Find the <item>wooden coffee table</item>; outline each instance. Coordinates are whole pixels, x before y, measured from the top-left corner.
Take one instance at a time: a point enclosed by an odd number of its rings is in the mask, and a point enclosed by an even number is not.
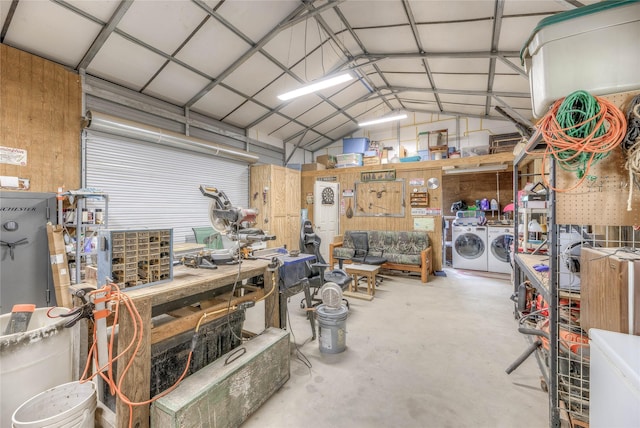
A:
[[[375,278],[378,273],[380,269],[380,265],[354,264],[345,265],[345,271],[353,277],[353,281],[350,285],[349,292],[358,292],[358,277],[363,276],[367,278],[367,293],[370,297],[375,295]]]

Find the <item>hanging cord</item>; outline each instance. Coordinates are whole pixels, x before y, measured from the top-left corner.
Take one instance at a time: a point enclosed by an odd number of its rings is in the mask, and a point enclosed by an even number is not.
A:
[[[629,194],[627,204],[627,211],[632,211],[632,201],[634,184],[640,188],[640,95],[636,95],[631,101],[627,113],[627,131],[625,137],[622,142],[622,147],[626,157],[625,169],[629,170]]]
[[[588,173],[591,167],[601,160],[607,157],[622,141],[626,132],[626,121],[624,115],[615,105],[603,98],[591,95],[584,91],[577,91],[564,98],[557,100],[540,122],[539,128],[546,143],[546,148],[542,162],[543,169],[548,157],[553,156],[560,167],[567,171],[574,172],[579,180],[575,185],[566,189],[559,189],[552,186],[546,176],[542,176],[543,181],[546,186],[558,192],[564,192],[572,190],[581,185],[586,178],[593,179]]]

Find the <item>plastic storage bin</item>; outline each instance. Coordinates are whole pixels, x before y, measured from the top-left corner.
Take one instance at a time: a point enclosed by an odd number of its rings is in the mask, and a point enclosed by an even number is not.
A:
[[[533,114],[537,118],[542,117],[553,102],[577,90],[584,90],[594,95],[599,95],[640,89],[638,62],[640,31],[640,1],[606,1],[551,16],[540,21],[521,51],[521,59],[529,75]]]
[[[589,420],[591,428],[602,428],[607,427],[628,428],[640,426],[640,357],[640,337],[614,332],[596,329],[589,329],[591,366],[590,371],[590,395]]]
[[[337,162],[336,167],[338,168],[358,166],[363,166],[363,155],[360,153],[349,153],[345,154],[337,155]]]
[[[359,138],[343,138],[343,154],[358,153],[363,154],[369,150],[369,144],[370,142],[368,138],[363,137]]]
[[[461,156],[464,157],[481,156],[488,155],[489,153],[489,146],[473,146],[471,147],[463,147],[461,150]]]

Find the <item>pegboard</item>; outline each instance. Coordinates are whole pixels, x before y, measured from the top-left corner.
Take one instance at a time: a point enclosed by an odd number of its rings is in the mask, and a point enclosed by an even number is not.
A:
[[[405,217],[405,202],[404,179],[399,179],[394,181],[362,182],[355,182],[355,216],[396,217]]]
[[[605,159],[599,162],[588,171],[588,175],[596,177],[592,180],[586,180],[574,190],[556,193],[556,224],[580,224],[620,226],[640,225],[640,189],[634,187],[631,207],[632,211],[627,211],[627,203],[629,195],[629,172],[624,168],[625,160],[622,149],[618,147]],[[639,95],[640,91],[633,91],[602,96],[616,105],[626,114],[628,104],[634,96]],[[561,189],[569,188],[575,184],[578,179],[575,174],[557,168],[556,181],[556,188]]]

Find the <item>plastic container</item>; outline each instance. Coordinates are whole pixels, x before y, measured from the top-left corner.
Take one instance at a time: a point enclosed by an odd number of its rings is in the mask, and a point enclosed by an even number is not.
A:
[[[634,428],[640,426],[640,357],[640,337],[621,333],[595,329],[590,329],[590,388],[589,421],[591,427],[596,428],[603,427]]]
[[[419,156],[410,156],[408,157],[400,158],[400,162],[404,163],[407,162],[416,162],[421,160],[421,157]]]
[[[368,138],[363,137],[359,138],[343,138],[343,154],[354,153],[358,153],[363,154],[369,150],[369,146],[370,142]]]
[[[12,415],[19,406],[31,397],[54,386],[73,381],[77,375],[79,363],[79,323],[69,329],[62,327],[67,320],[63,318],[47,318],[48,308],[37,308],[33,313],[26,332],[0,336],[0,427],[10,427]],[[11,314],[0,315],[0,331],[4,331],[10,320]],[[51,312],[52,316],[68,312],[67,308],[54,308]]]
[[[606,1],[550,16],[540,21],[521,51],[521,60],[529,75],[533,114],[537,118],[542,117],[553,102],[577,90],[584,90],[594,95],[601,95],[640,89],[640,80],[638,76],[638,40],[640,40],[640,1]]]
[[[13,428],[93,428],[95,424],[95,412],[97,405],[97,388],[93,382],[70,382],[49,389],[31,398],[19,407],[12,416]]]
[[[341,154],[336,156],[337,160],[336,168],[358,166],[363,166],[363,155],[360,153],[348,153],[346,154]]]
[[[489,153],[489,146],[475,146],[471,147],[463,147],[461,150],[461,155],[463,158],[466,157],[481,156],[488,155]]]
[[[326,307],[323,303],[316,308],[316,315],[318,323],[319,335],[319,349],[321,353],[337,354],[343,352],[346,348],[346,321],[348,314],[348,310],[345,305],[341,305],[339,309],[333,309]]]

